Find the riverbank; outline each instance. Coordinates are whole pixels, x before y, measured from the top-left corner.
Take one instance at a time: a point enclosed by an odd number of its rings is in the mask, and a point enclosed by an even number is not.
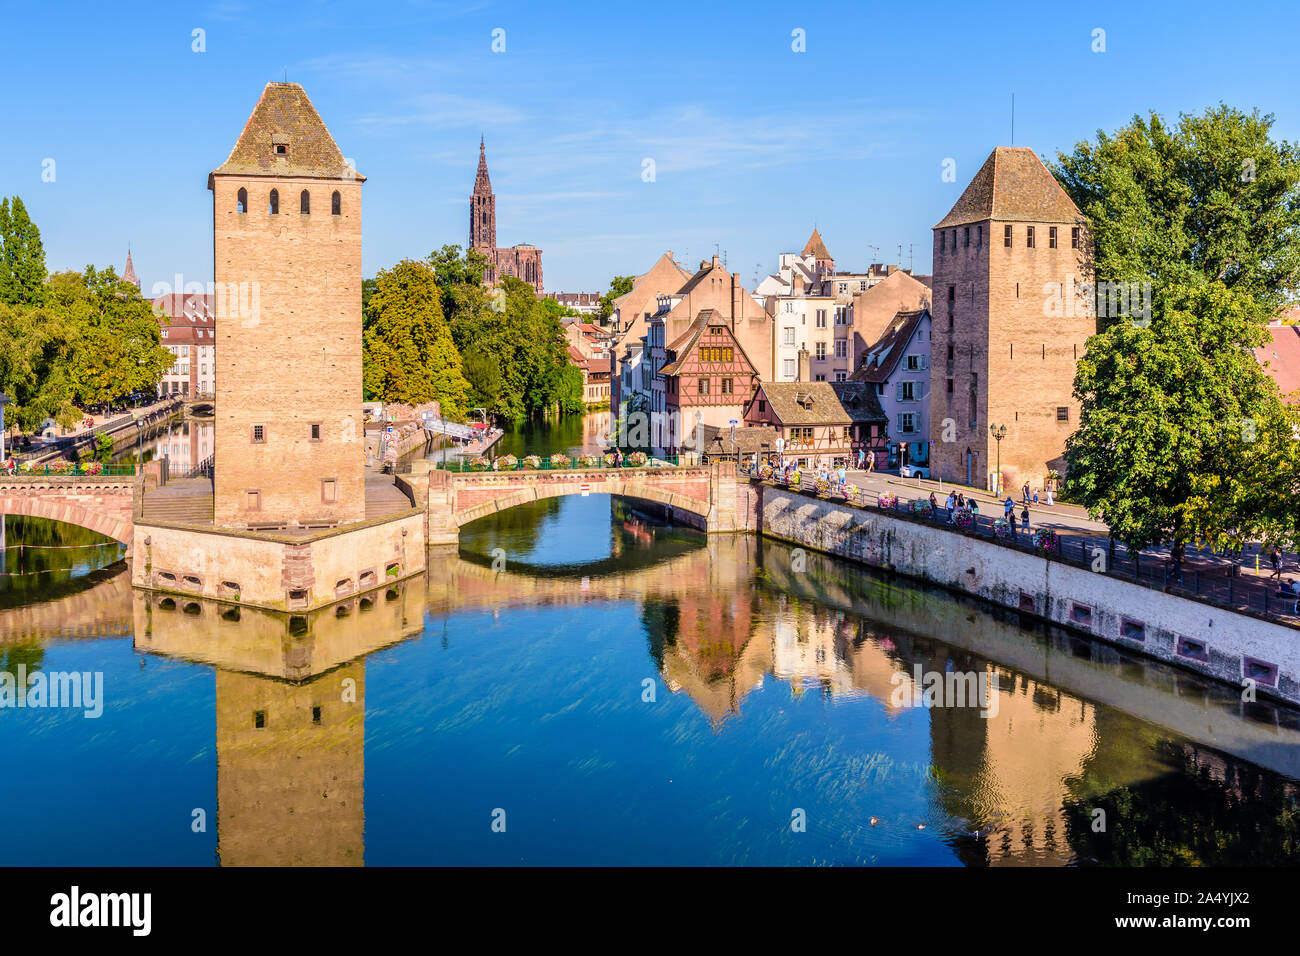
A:
[[[1248,680],[1258,693],[1300,705],[1300,648],[1294,629],[1265,619],[1183,597],[1065,563],[1034,553],[929,524],[763,484],[756,517],[761,535],[875,567],[894,571],[999,605],[1240,687]]]

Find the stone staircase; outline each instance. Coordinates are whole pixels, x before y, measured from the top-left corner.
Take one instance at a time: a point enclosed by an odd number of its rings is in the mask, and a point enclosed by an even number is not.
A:
[[[212,481],[207,478],[187,478],[170,481],[161,488],[150,489],[145,493],[142,508],[141,520],[171,522],[186,524],[209,525],[213,524],[214,502]]]

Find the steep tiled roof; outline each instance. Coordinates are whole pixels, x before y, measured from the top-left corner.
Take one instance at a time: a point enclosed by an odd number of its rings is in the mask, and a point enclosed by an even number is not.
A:
[[[816,259],[832,259],[818,230],[815,227],[801,253],[802,256],[812,255]]]
[[[802,382],[784,383],[768,382],[761,386],[762,393],[766,398],[773,413],[784,426],[831,424],[848,424],[854,419],[840,401],[830,382]]]
[[[228,158],[212,175],[240,175],[365,180],[345,163],[343,155],[301,86],[295,83],[268,83]],[[277,153],[276,146],[285,146],[284,154]]]
[[[832,388],[853,421],[858,423],[869,422],[884,422],[888,420],[879,401],[874,386],[864,383],[850,381],[831,383]]]
[[[1292,394],[1300,390],[1300,327],[1295,325],[1271,324],[1268,329],[1272,339],[1270,343],[1254,351],[1255,357],[1264,366],[1267,373],[1274,378],[1283,394],[1295,398]]]
[[[927,310],[898,312],[878,340],[867,349],[864,361],[850,377],[853,382],[880,383],[887,381],[905,351],[917,328],[928,314]]]
[[[996,147],[947,215],[934,228],[944,228],[986,220],[1040,222],[1074,222],[1083,218],[1077,207],[1035,153],[1027,147]]]

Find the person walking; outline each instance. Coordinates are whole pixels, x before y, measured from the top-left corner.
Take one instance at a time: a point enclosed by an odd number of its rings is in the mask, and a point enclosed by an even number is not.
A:
[[[1014,503],[1009,494],[1004,503],[1004,517],[1014,525]]]
[[[857,459],[858,465],[858,470],[864,470],[865,464],[865,451],[861,447],[858,451]]]
[[[1026,535],[1030,534],[1030,517],[1028,504],[1023,507],[1021,514],[1021,519]]]
[[[937,500],[934,492],[932,491],[929,496],[929,501],[931,517],[932,519],[937,517]]]
[[[1027,481],[1022,490],[1023,504],[1028,505],[1030,501],[1030,487]]]
[[[957,505],[957,501],[955,493],[950,491],[949,495],[946,501],[946,508],[948,515],[948,523],[953,525],[955,510]]]
[[[1273,545],[1270,549],[1269,558],[1273,570],[1270,578],[1276,579],[1280,587],[1281,579],[1281,572],[1282,568],[1281,553],[1277,546]]]
[[[842,463],[836,471],[840,493],[843,494],[847,484],[847,476],[845,468]]]

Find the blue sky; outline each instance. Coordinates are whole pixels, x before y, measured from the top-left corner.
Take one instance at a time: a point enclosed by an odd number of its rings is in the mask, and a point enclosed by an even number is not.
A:
[[[122,264],[129,241],[146,294],[156,281],[212,279],[211,203],[205,176],[225,159],[266,82],[287,77],[304,85],[340,146],[364,175],[364,273],[448,243],[464,244],[480,132],[485,135],[498,212],[498,244],[532,243],[544,249],[544,280],[549,291],[604,290],[612,275],[642,272],[667,248],[691,265],[721,249],[747,286],[784,251],[797,251],[817,224],[841,269],[897,261],[930,271],[930,233],[993,146],[1010,143],[1010,99],[1016,94],[1015,143],[1050,156],[1150,108],[1171,117],[1221,102],[1276,114],[1276,137],[1300,141],[1300,82],[1291,66],[1300,14],[1289,4],[1154,4],[935,3],[914,5],[711,3],[268,2],[7,4],[0,193],[21,195],[42,231],[50,269]],[[941,181],[944,159],[956,161],[957,183]],[[206,53],[192,52],[194,29],[205,30]],[[806,53],[791,50],[795,29],[806,31]],[[505,30],[505,53],[491,51],[496,28]],[[1096,28],[1105,30],[1105,53],[1091,51]],[[645,158],[655,160],[655,182],[641,180]],[[55,160],[55,182],[41,181],[45,159]]]

